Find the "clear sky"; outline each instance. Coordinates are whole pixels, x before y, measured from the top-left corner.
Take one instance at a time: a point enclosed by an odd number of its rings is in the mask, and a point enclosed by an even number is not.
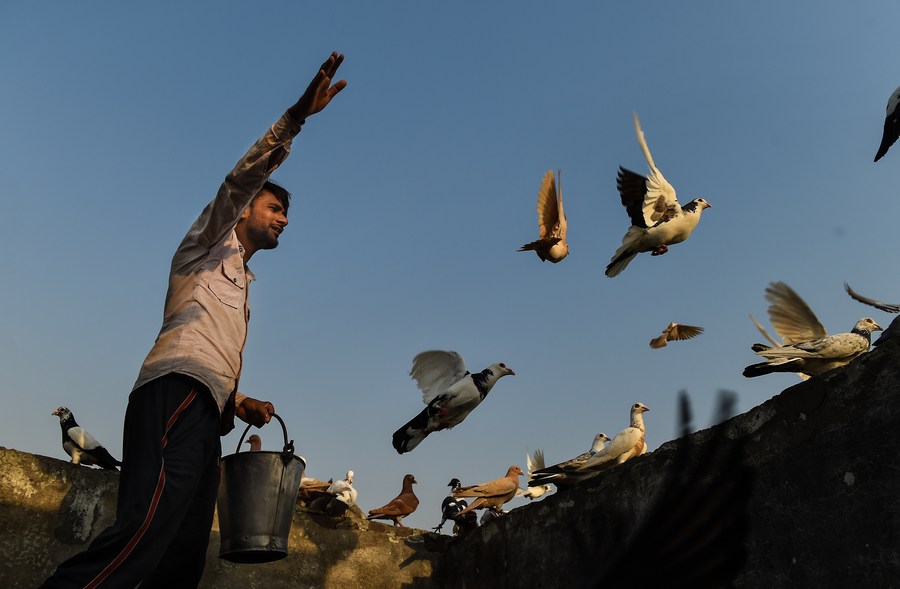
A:
[[[864,295],[900,303],[895,237],[900,204],[900,145],[874,165],[888,97],[900,82],[900,71],[884,59],[896,53],[900,4],[893,2],[615,3],[439,2],[157,2],[140,6],[104,1],[85,4],[6,2],[0,8],[0,195],[6,220],[0,236],[5,256],[2,324],[0,445],[66,460],[54,409],[61,404],[119,457],[127,395],[160,326],[169,262],[183,234],[245,149],[297,98],[331,50],[347,55],[339,74],[350,84],[324,112],[310,119],[274,178],[295,193],[289,225],[277,250],[254,255],[251,322],[241,389],[252,396],[273,401],[315,478],[338,478],[353,468],[362,510],[379,507],[397,495],[404,473],[414,473],[422,505],[405,523],[422,528],[434,527],[451,476],[471,485],[497,478],[537,447],[554,463],[585,451],[599,430],[612,436],[627,425],[629,405],[643,401],[650,450],[675,436],[677,392],[690,393],[698,426],[707,426],[720,388],[737,392],[742,413],[799,380],[791,374],[745,379],[740,370],[756,360],[749,346],[760,338],[747,313],[768,324],[764,288],[782,279],[804,297],[830,333],[843,332],[867,314],[886,327],[892,316],[854,302],[841,289],[845,280]],[[618,165],[647,172],[631,123],[637,111],[656,163],[684,202],[701,195],[713,204],[690,239],[657,258],[642,253],[620,276],[610,280],[602,273],[629,224],[614,185]],[[502,360],[518,373],[500,381],[483,404],[455,429],[433,434],[409,455],[395,454],[390,434],[424,406],[409,372],[413,355],[428,349],[456,349],[474,372]],[[544,172],[561,167],[571,255],[556,266],[515,249],[537,237],[536,196]],[[703,336],[654,351],[647,345],[671,320],[706,327]],[[261,431],[267,449],[281,448],[277,423]],[[224,454],[233,453],[241,428],[223,439]]]

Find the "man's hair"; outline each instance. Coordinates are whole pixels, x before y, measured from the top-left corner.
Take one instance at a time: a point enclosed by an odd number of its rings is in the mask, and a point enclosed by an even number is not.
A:
[[[287,215],[291,197],[291,193],[278,184],[268,179],[254,198],[260,194],[261,192],[266,190],[272,193],[280,202],[284,209],[284,214]]]

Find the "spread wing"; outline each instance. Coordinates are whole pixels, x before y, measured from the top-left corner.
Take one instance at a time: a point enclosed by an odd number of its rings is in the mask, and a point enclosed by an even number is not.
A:
[[[852,298],[862,303],[872,306],[889,313],[896,313],[900,312],[900,305],[885,303],[865,297],[852,290],[848,283],[844,282],[844,286],[846,291]]]
[[[642,210],[646,226],[651,226],[670,219],[681,214],[681,208],[677,200],[675,191],[671,184],[667,181],[656,166],[648,147],[636,113],[634,113],[634,123],[638,141],[650,168],[650,173],[646,179],[646,190]]]
[[[766,298],[770,303],[768,310],[770,321],[776,332],[782,338],[783,344],[787,345],[825,338],[828,334],[813,312],[801,297],[784,282],[772,282],[766,289]]]
[[[552,169],[544,175],[541,187],[538,196],[537,207],[538,221],[540,232],[540,239],[545,239],[553,237],[565,237],[565,219],[561,207],[561,201],[558,196],[557,188]],[[562,235],[559,234],[562,228]]]
[[[451,351],[431,350],[419,354],[414,358],[410,375],[416,382],[423,395],[423,401],[427,404],[434,398],[442,393],[468,373],[463,359],[458,353]]]

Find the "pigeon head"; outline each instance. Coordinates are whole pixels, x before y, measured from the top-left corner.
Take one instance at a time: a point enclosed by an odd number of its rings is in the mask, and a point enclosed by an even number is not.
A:
[[[404,477],[403,481],[403,485],[405,488],[408,484],[410,486],[414,484],[418,484],[415,478],[412,474],[406,474]]]
[[[867,317],[859,320],[855,325],[853,331],[854,333],[858,333],[869,336],[873,332],[882,330],[882,327],[877,324],[872,318]]]
[[[633,413],[638,412],[642,413],[648,411],[650,411],[649,407],[648,407],[642,403],[638,402],[633,405],[631,409]]]
[[[51,415],[58,416],[61,421],[66,419],[72,416],[71,412],[67,407],[61,406],[51,413]]]
[[[454,488],[461,486],[461,481],[457,478],[452,478],[448,484],[449,487]]]
[[[515,465],[509,468],[507,472],[507,477],[524,475],[524,473],[520,467]]]
[[[348,470],[346,475],[346,479],[345,479],[347,482],[352,484],[354,476],[354,472],[352,470]]]

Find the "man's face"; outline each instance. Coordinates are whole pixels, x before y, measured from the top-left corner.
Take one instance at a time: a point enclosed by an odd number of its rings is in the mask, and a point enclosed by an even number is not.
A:
[[[272,249],[278,246],[278,238],[288,223],[284,208],[278,198],[268,190],[262,190],[253,200],[244,212],[239,223],[245,224],[245,234],[252,243],[245,244],[246,247],[252,247],[256,249]]]

